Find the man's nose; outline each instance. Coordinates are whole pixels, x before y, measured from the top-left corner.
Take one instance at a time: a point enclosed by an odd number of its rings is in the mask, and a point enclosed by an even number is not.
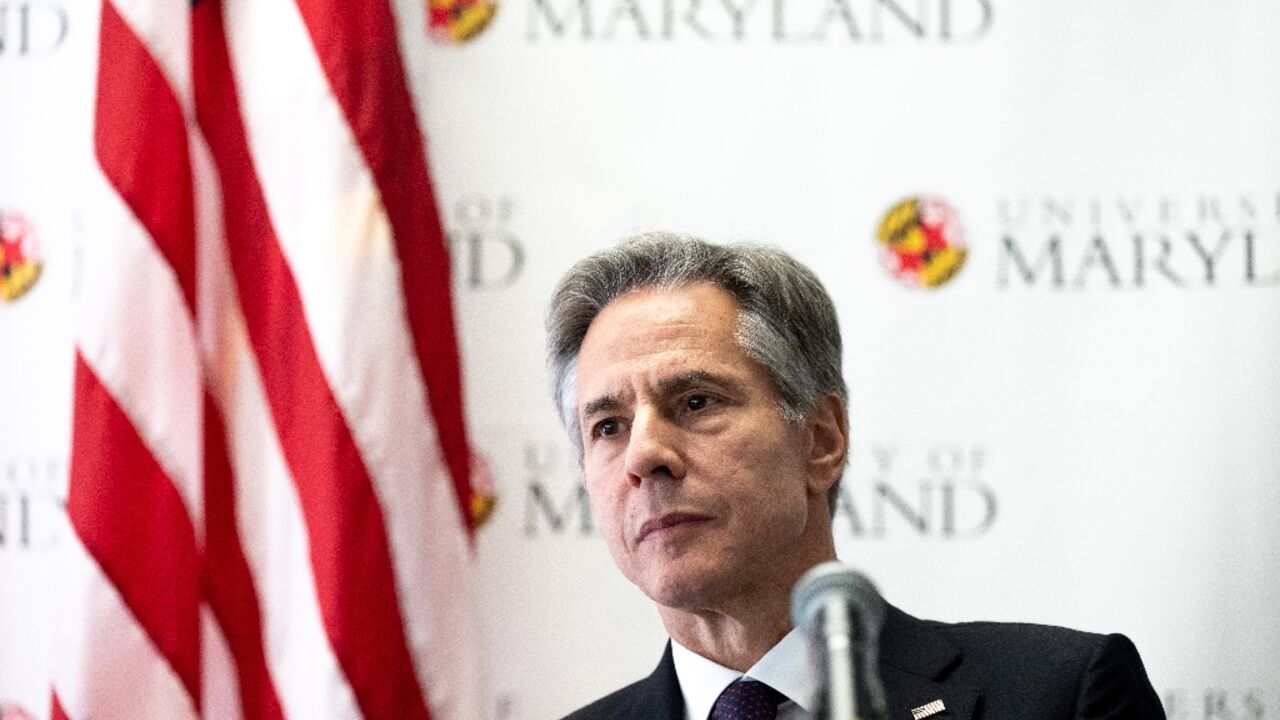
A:
[[[646,408],[636,413],[629,434],[626,459],[626,470],[630,481],[635,485],[647,480],[680,479],[686,474],[679,437],[679,428],[654,410]]]

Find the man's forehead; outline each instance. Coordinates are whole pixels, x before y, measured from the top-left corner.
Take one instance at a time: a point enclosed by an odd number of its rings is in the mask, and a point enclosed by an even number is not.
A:
[[[596,315],[585,332],[578,354],[579,375],[584,368],[627,358],[641,359],[666,353],[722,353],[736,350],[740,310],[735,300],[718,287],[707,285],[637,290],[623,295],[608,304]]]
[[[706,282],[672,286],[644,286],[630,290],[612,299],[597,312],[585,331],[580,351],[597,340],[605,328],[618,332],[620,323],[625,324],[624,329],[639,331],[643,329],[655,330],[680,324],[704,325],[709,329],[716,325],[733,331],[742,310],[736,298],[719,286]]]
[[[672,288],[643,288],[620,296],[604,308],[589,327],[579,352],[575,369],[579,408],[601,407],[612,398],[616,401],[640,389],[644,392],[665,392],[698,379],[705,381],[717,377],[728,379],[741,372],[746,357],[737,339],[739,309],[733,297],[713,284],[699,284]]]

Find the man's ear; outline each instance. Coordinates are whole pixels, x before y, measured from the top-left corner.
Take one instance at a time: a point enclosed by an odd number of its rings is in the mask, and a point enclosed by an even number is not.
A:
[[[845,405],[838,395],[832,393],[821,398],[811,410],[806,423],[808,481],[810,491],[824,496],[842,474],[848,450],[848,421]]]

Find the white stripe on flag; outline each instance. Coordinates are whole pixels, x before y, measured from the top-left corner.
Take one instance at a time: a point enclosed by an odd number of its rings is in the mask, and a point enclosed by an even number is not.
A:
[[[238,678],[233,658],[225,637],[212,612],[206,604],[202,604],[200,613],[202,640],[202,696],[203,716],[212,720],[243,720],[240,703]]]
[[[93,239],[82,246],[81,298],[77,343],[86,359],[123,410],[153,456],[176,487],[194,527],[198,544],[203,536],[203,513],[201,451],[201,372],[191,317],[171,268],[100,171],[93,172],[90,197],[97,230]]]

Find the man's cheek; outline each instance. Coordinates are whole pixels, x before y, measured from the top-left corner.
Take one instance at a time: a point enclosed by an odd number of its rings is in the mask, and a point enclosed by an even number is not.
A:
[[[610,551],[616,554],[620,547],[616,547],[623,539],[625,520],[625,507],[620,498],[616,498],[598,488],[587,485],[588,497],[594,519],[601,536],[605,539]]]
[[[588,496],[589,504],[597,526],[601,528],[602,532],[611,524],[612,519],[608,504],[604,495],[599,488],[588,482],[586,488]]]

